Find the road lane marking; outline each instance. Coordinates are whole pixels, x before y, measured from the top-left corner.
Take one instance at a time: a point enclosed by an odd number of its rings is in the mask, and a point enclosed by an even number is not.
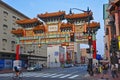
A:
[[[67,77],[71,79],[76,77],[80,75],[73,75],[75,76]]]
[[[53,74],[48,75],[44,76],[41,77],[49,77],[57,74],[55,73]]]
[[[51,77],[51,78],[55,78],[63,75],[65,74],[58,74],[56,75]]]
[[[35,77],[41,77],[46,76],[51,74],[49,73],[45,73],[38,75],[37,73]]]
[[[60,79],[64,78],[73,79],[79,76],[78,74],[74,74],[72,73],[77,73],[75,72],[71,73],[73,74],[61,74],[63,73],[59,74],[61,73],[49,73],[41,72],[43,73],[38,73],[32,72],[34,73],[29,73],[25,72],[27,73],[23,73],[23,77],[40,77],[47,78],[45,77],[54,78],[62,78]],[[0,76],[9,76],[12,75],[10,76],[14,75],[12,73],[8,75],[8,73],[6,74],[0,74]]]
[[[68,74],[66,75],[59,78],[64,78],[70,76],[72,74]]]

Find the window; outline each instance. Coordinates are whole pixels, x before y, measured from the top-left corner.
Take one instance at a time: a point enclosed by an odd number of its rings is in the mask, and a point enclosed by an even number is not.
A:
[[[4,19],[5,23],[7,20],[8,19]]]
[[[17,30],[14,28],[12,28],[12,30]]]
[[[2,44],[3,50],[7,50],[6,49],[5,47],[7,46],[7,39],[2,39]]]
[[[17,20],[20,20],[18,17]]]
[[[11,50],[14,51],[15,49],[15,41],[11,41]]]
[[[8,14],[8,12],[7,11],[3,11],[3,13],[6,17]]]
[[[14,16],[12,16],[14,22],[15,20],[16,22],[16,17]]]
[[[2,33],[6,35],[8,33],[4,32]]]
[[[3,34],[7,34],[7,31],[6,31],[8,27],[8,26],[4,24],[3,27]]]
[[[17,23],[13,23],[14,27],[16,24]]]
[[[63,28],[62,27],[61,32],[68,32],[72,31],[72,28],[68,27],[67,28]]]
[[[3,39],[2,41],[4,45],[7,43],[7,39]]]
[[[5,23],[3,26],[3,30],[6,30],[8,27]]]
[[[7,11],[3,11],[3,15],[6,19],[8,15],[8,12]]]
[[[13,19],[17,19],[15,18],[17,17],[13,16],[12,15]]]

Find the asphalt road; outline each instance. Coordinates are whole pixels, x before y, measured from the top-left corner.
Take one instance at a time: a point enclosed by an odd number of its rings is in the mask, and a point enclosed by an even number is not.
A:
[[[87,75],[86,66],[80,66],[78,67],[65,68],[63,69],[64,68],[59,68],[45,69],[41,71],[27,72],[23,72],[22,78],[24,78],[21,80],[91,80],[89,79],[88,79]],[[0,74],[0,80],[12,80],[12,77],[13,73],[7,73],[3,74]]]

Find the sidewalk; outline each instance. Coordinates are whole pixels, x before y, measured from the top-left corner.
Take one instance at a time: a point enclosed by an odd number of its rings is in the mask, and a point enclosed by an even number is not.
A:
[[[94,76],[89,76],[87,77],[91,79],[89,80],[108,80],[106,79],[101,79],[102,75],[102,73],[100,74],[94,74]],[[107,75],[108,79],[109,80],[120,80],[120,71],[118,74],[118,78],[112,78],[111,71],[109,70]]]
[[[0,74],[9,73],[13,72],[13,70],[11,69],[3,69],[5,70],[0,70]],[[23,69],[21,70],[25,72],[26,70],[27,69]]]
[[[13,72],[13,70],[11,69],[7,69],[3,70],[0,70],[0,74]]]

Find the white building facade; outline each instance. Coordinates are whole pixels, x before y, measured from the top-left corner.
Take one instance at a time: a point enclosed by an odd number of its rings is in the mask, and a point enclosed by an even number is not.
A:
[[[65,59],[65,48],[61,46],[57,45],[51,45],[53,46],[48,46],[47,49],[47,67],[59,67],[63,64],[61,63],[64,63]]]

